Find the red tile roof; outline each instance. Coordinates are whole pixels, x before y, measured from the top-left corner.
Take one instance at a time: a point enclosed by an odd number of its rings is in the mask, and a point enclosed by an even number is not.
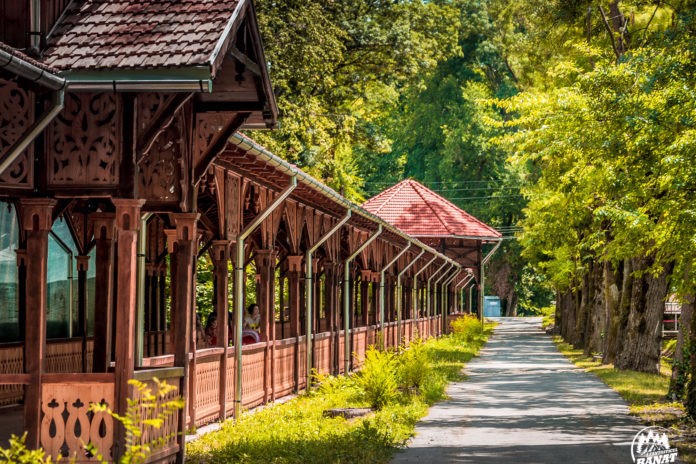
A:
[[[365,209],[377,215],[410,235],[418,237],[500,238],[502,234],[456,206],[449,201],[414,180],[407,179],[373,197],[362,205]]]
[[[120,69],[146,69],[166,67],[201,66],[214,66],[212,55],[219,41],[224,39],[226,27],[236,16],[245,0],[87,0],[82,2],[76,2],[76,7],[67,13],[49,38],[44,60],[46,64],[64,70],[96,70],[101,68]]]

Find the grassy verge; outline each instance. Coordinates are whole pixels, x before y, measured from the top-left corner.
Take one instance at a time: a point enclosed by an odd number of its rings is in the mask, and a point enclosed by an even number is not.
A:
[[[366,417],[347,420],[341,417],[327,418],[322,415],[325,410],[333,408],[364,407],[369,405],[355,377],[324,377],[319,387],[286,403],[273,405],[257,412],[245,414],[237,422],[227,421],[219,431],[207,435],[187,445],[187,463],[315,463],[319,464],[338,463],[384,463],[389,461],[394,451],[405,444],[412,435],[417,421],[426,414],[429,404],[443,398],[445,384],[462,378],[461,368],[484,346],[492,327],[488,327],[486,331],[466,339],[451,335],[424,342],[420,348],[427,358],[429,376],[419,387],[399,390],[398,397]],[[403,355],[395,357],[397,362]]]
[[[602,365],[600,361],[584,355],[582,350],[576,349],[557,336],[553,338],[559,350],[563,354],[576,365],[594,374],[611,388],[619,393],[628,403],[630,414],[638,417],[647,425],[658,425],[670,429],[670,443],[678,447],[680,461],[690,463],[696,463],[696,438],[694,427],[684,416],[684,407],[681,403],[668,401],[667,396],[669,385],[671,369],[665,365],[661,365],[661,374],[649,374],[640,372],[619,370],[610,365]]]

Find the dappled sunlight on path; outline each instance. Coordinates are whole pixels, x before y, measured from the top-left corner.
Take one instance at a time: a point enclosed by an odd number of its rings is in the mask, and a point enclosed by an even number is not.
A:
[[[501,320],[486,348],[466,367],[467,380],[448,387],[449,400],[433,406],[425,419],[416,428],[416,436],[405,450],[396,454],[393,464],[424,463],[557,463],[568,464],[591,463],[631,463],[630,442],[642,427],[638,421],[628,415],[628,408],[620,397],[594,376],[574,367],[556,348],[549,337],[540,330],[538,318],[508,318]]]

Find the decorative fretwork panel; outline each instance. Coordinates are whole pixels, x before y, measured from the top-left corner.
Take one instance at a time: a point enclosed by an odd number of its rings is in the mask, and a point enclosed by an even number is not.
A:
[[[119,118],[120,99],[116,94],[105,93],[101,94],[67,94],[64,109],[48,130],[48,183],[53,186],[117,186],[119,182],[120,127]]]
[[[200,426],[210,422],[218,418],[220,410],[220,358],[223,354],[223,349],[215,350],[217,355],[208,357],[196,363],[195,369],[196,381],[196,402],[195,406],[196,414],[196,426]]]
[[[82,382],[44,383],[42,390],[42,400],[41,445],[48,455],[55,459],[59,456],[74,456],[77,462],[98,462],[95,458],[85,452],[84,445],[91,442],[108,461],[111,456],[111,450],[113,443],[114,426],[112,417],[103,412],[94,413],[88,410],[91,403],[105,404],[113,408],[114,400],[114,384],[106,382],[91,382],[87,380]]]
[[[149,151],[143,158],[139,165],[141,195],[148,200],[159,203],[175,203],[181,201],[183,193],[187,191],[186,183],[189,181],[186,166],[184,138],[182,134],[182,123],[181,118],[175,118],[174,122],[161,134],[157,138]]]
[[[153,120],[159,116],[166,107],[167,100],[173,97],[158,93],[144,93],[138,95],[137,101],[138,103],[138,109],[137,113],[138,117],[138,126],[139,132],[145,131]]]
[[[158,398],[156,407],[152,408],[141,405],[139,416],[142,418],[142,434],[140,438],[140,445],[149,444],[152,454],[160,456],[159,463],[160,461],[168,462],[165,457],[175,455],[178,450],[177,438],[179,419],[179,413],[169,414],[165,414],[162,405],[175,400],[180,396],[180,388],[177,388]],[[147,419],[163,418],[163,424],[158,428],[144,424]],[[151,393],[157,395],[158,389],[156,382],[152,381],[146,381],[145,384],[151,389]],[[176,378],[171,378],[166,380],[168,384],[180,387],[180,380]],[[138,397],[137,391],[135,396]]]
[[[0,79],[0,155],[4,156],[10,148],[26,131],[33,122],[34,118],[34,106],[33,95],[11,82]],[[33,186],[33,145],[30,145],[8,169],[0,174],[0,186],[29,188]]]
[[[23,372],[23,346],[14,346],[0,349],[0,373],[5,374],[18,374]],[[20,403],[23,397],[23,385],[0,385],[0,406]]]

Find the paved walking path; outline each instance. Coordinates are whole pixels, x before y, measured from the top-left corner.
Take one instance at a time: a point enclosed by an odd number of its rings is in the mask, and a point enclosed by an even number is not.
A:
[[[467,381],[450,385],[448,391],[449,399],[432,407],[428,415],[416,428],[416,436],[406,449],[397,453],[391,464],[462,463],[517,463],[591,464],[631,463],[630,444],[634,436],[642,427],[637,420],[627,415],[628,408],[621,398],[594,376],[574,367],[556,348],[551,339],[540,331],[540,318],[503,318],[480,356],[471,361],[466,368]]]

